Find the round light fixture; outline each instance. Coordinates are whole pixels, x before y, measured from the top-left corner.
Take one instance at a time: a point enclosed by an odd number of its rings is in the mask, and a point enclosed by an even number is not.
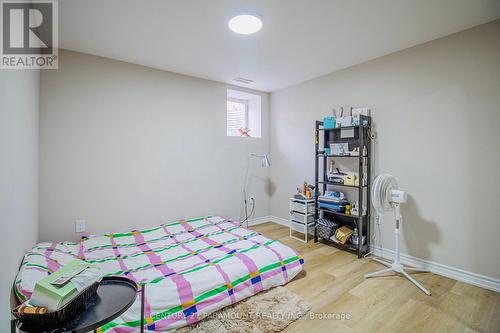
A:
[[[228,27],[234,32],[240,34],[252,34],[258,32],[262,27],[262,20],[258,17],[254,15],[248,14],[238,15],[232,18],[228,23]]]

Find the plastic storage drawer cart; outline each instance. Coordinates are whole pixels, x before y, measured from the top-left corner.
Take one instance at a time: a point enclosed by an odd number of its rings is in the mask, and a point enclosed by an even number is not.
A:
[[[290,198],[290,212],[289,235],[290,237],[306,243],[307,243],[308,239],[308,234],[314,233],[315,224],[315,220],[314,215],[315,214],[314,199],[306,200],[302,199]],[[300,233],[304,235],[303,239],[294,236],[293,233]]]

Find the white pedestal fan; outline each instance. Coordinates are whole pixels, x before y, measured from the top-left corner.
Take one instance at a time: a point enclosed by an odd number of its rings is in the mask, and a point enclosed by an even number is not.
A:
[[[431,295],[430,291],[424,287],[405,271],[405,270],[416,272],[428,272],[428,270],[410,267],[404,267],[400,261],[400,228],[402,221],[402,216],[400,210],[400,204],[406,202],[407,198],[406,192],[399,190],[396,179],[392,175],[386,174],[382,174],[377,176],[373,184],[372,191],[372,203],[376,211],[376,215],[377,223],[379,223],[380,213],[394,210],[396,219],[395,236],[395,254],[392,264],[376,258],[372,259],[388,267],[379,271],[367,274],[365,274],[365,278],[368,278],[382,275],[389,272],[395,272],[401,274],[409,280],[427,295]]]

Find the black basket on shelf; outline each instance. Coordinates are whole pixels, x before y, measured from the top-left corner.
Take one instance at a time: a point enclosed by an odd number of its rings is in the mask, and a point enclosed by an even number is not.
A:
[[[317,220],[316,227],[316,233],[319,238],[325,239],[329,240],[331,236],[332,236],[336,233],[335,232],[339,226],[340,225],[335,222],[327,219],[321,218]]]
[[[72,318],[83,310],[84,310],[86,305],[96,294],[99,285],[99,281],[97,281],[85,289],[74,298],[58,310],[41,314],[22,313],[18,310],[23,306],[21,305],[12,310],[12,314],[18,319],[27,324],[31,324],[42,327],[47,326],[53,326],[66,321]]]

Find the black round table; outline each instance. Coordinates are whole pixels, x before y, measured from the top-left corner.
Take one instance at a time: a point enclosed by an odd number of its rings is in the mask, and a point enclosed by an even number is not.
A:
[[[124,313],[133,303],[136,297],[137,291],[137,287],[135,283],[128,279],[120,277],[105,277],[100,283],[97,291],[97,295],[90,300],[85,309],[75,318],[56,326],[40,328],[35,325],[29,325],[19,320],[14,320],[14,332],[21,333],[64,333],[68,332],[77,333],[84,333],[95,330]]]

